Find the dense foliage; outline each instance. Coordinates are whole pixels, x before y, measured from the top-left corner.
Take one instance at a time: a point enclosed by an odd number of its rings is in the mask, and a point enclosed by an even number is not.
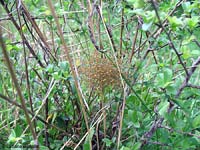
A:
[[[60,0],[23,0],[0,0],[0,103],[0,149],[12,148],[45,149],[67,149],[102,150],[106,149],[133,150],[143,149],[172,150],[195,150],[200,149],[200,42],[200,4],[199,0],[124,0],[106,1],[74,0],[70,1]]]

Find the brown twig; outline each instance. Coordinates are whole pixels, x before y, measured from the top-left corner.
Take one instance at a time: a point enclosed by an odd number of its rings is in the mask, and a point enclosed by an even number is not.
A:
[[[23,38],[22,33],[24,31],[20,30],[19,32],[22,38],[23,44],[22,42],[23,47],[24,57],[25,68],[26,80],[27,89],[28,93],[29,101],[32,113],[34,113],[32,98],[31,93],[30,87],[29,74],[28,69],[27,56],[25,48],[25,44],[23,43],[25,43]],[[18,5],[19,5],[17,1],[16,3],[17,15],[18,15],[19,23],[19,24],[21,28],[19,29],[22,29],[22,25],[20,17],[20,11],[18,7],[17,6]],[[33,123],[35,131],[36,133],[36,122],[34,119],[34,123]]]
[[[195,71],[197,68],[197,67],[200,63],[200,57],[198,57],[194,63],[192,65],[188,73],[188,74],[182,84],[178,90],[176,94],[176,98],[179,97],[179,96],[183,90],[184,88],[188,86],[188,83],[192,75]]]
[[[124,24],[124,8],[122,8],[121,15],[121,23],[120,36],[120,45],[119,54],[119,58],[123,57],[122,56],[122,48],[123,38]]]
[[[132,50],[130,58],[130,61],[129,62],[131,63],[133,56],[135,53],[136,42],[138,34],[140,24],[139,23],[138,21],[135,31],[136,30],[135,34],[133,38],[133,40],[132,44],[133,42],[132,46]]]
[[[70,55],[70,52],[66,44],[62,31],[60,26],[59,21],[57,17],[56,13],[51,0],[48,0],[48,3],[52,14],[55,20],[57,26],[61,41],[62,41],[63,46],[66,53],[67,61],[68,59],[69,63],[72,73],[75,83],[75,84],[79,98],[80,103],[84,118],[87,130],[89,131],[87,132],[90,132],[89,123],[88,125],[88,120],[86,112],[84,103],[82,98],[81,91],[79,89],[79,85],[76,73],[74,69],[74,65],[72,59]],[[92,147],[91,143],[90,142],[90,147]]]
[[[180,133],[186,135],[193,136],[199,139],[200,139],[200,136],[199,135],[188,132],[184,132],[182,131],[176,130],[168,126],[161,125],[160,128],[162,128],[166,129],[171,132],[175,132]]]
[[[97,51],[102,52],[105,52],[103,51],[102,51],[101,46],[100,48],[101,44],[100,46],[98,45],[97,44],[95,37],[93,25],[92,20],[93,15],[96,8],[95,5],[96,7],[96,2],[98,1],[94,1],[92,7],[93,8],[88,10],[89,14],[87,24],[88,22],[88,29],[91,41]]]
[[[114,52],[117,52],[117,49],[115,45],[113,37],[111,28],[110,28],[104,23],[106,30],[109,36],[110,40],[112,44],[112,46],[114,50]],[[103,20],[102,17],[102,13],[101,15],[100,9],[98,5],[96,5],[96,9],[101,18],[101,20]]]
[[[200,86],[196,85],[188,84],[187,87],[196,88],[196,89],[200,89]]]
[[[180,63],[184,69],[187,76],[189,75],[188,72],[187,68],[186,68],[185,64],[181,58],[181,56],[182,54],[178,52],[178,51],[175,46],[172,40],[169,32],[167,32],[162,22],[158,13],[158,12],[155,2],[152,0],[151,1],[152,5],[156,14],[156,16],[158,20],[159,24],[161,27],[161,28],[165,33],[166,34],[169,41],[169,46],[173,49],[177,56]]]
[[[46,40],[44,35],[43,37],[43,35],[37,24],[34,19],[33,20],[29,12],[26,8],[24,4],[23,5],[23,1],[22,4],[23,12],[32,25],[38,35],[40,39],[46,47],[46,49],[48,52],[52,57],[54,61],[57,61],[56,57],[52,54],[50,50],[51,50],[47,42],[46,43],[47,39]]]
[[[32,47],[31,47],[24,34],[19,34],[23,37],[21,38],[24,39],[25,44],[28,48],[30,52],[37,61],[39,65],[43,68],[46,66],[41,62],[39,58],[36,54]],[[12,22],[16,28],[18,32],[21,30],[19,25],[17,23],[12,14],[12,12],[10,12],[6,4],[3,0],[0,0],[0,2],[3,7],[7,13],[10,18]]]

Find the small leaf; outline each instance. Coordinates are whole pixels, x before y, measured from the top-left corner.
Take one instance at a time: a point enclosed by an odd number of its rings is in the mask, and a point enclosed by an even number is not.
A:
[[[152,25],[154,23],[152,22],[148,23],[146,23],[142,24],[142,30],[144,31],[148,31]]]
[[[135,4],[134,5],[135,8],[141,8],[145,6],[145,4],[144,0],[136,0]]]
[[[12,143],[16,142],[20,140],[22,140],[22,138],[18,137],[16,137],[16,134],[14,130],[12,128],[11,133],[10,135],[9,135],[7,143]]]
[[[44,12],[45,15],[47,16],[51,15],[51,11],[48,9],[47,8]]]
[[[195,117],[193,121],[193,123],[192,123],[194,128],[199,128],[200,126],[200,115],[199,115]]]
[[[182,57],[185,59],[187,59],[191,57],[191,53],[188,47],[188,46],[185,45],[181,47],[181,50],[183,54]]]
[[[39,150],[49,150],[49,148],[45,146],[41,145],[39,148],[41,149]]]
[[[184,40],[183,41],[182,45],[186,45],[190,43],[191,42],[197,38],[193,35],[192,35],[188,38],[187,38]]]
[[[191,7],[191,3],[189,2],[183,2],[182,5],[183,10],[186,12],[190,12],[191,10],[190,5]]]
[[[193,56],[199,56],[200,54],[200,50],[192,50],[191,53]]]
[[[199,21],[199,17],[197,16],[193,16],[192,18],[188,18],[187,20],[187,24],[190,29],[191,29],[195,28]]]
[[[140,127],[140,123],[138,121],[137,111],[134,111],[129,109],[128,112],[128,116],[129,120],[133,123],[134,127],[139,128]]]
[[[53,64],[49,64],[46,69],[47,72],[52,73],[54,70],[54,65]]]
[[[14,128],[16,136],[16,137],[20,137],[22,133],[22,127],[21,129],[20,125],[16,125],[15,130]]]
[[[108,139],[109,138],[105,138],[104,137],[103,142],[105,142],[107,147],[110,147],[112,143],[112,140]]]
[[[131,149],[135,150],[139,150],[142,144],[143,143],[137,142],[133,145],[133,148]]]
[[[85,140],[83,147],[84,150],[89,150],[90,149],[90,145],[92,138],[94,134],[94,128],[91,128],[90,131]]]
[[[178,27],[184,23],[182,22],[181,18],[178,18],[175,16],[171,17],[168,17],[169,22],[173,30],[174,30]]]
[[[63,62],[59,62],[60,69],[63,71],[65,71],[69,69],[69,65],[67,61],[61,61]]]
[[[165,68],[164,73],[164,79],[165,85],[168,81],[169,83],[172,79],[172,74],[173,74],[171,69],[167,68]]]
[[[164,73],[159,73],[156,78],[156,83],[159,87],[163,87],[164,85]]]
[[[55,80],[59,80],[60,78],[60,74],[58,72],[54,72],[52,75]]]
[[[134,14],[139,15],[143,15],[143,11],[144,13],[143,9],[136,9],[134,10],[128,10],[128,14]]]
[[[138,9],[136,8],[140,8],[144,7],[145,3],[144,0],[128,0],[126,1],[130,4],[128,5],[133,5],[134,7],[134,8]]]
[[[132,150],[130,148],[123,146],[119,149],[122,150]]]
[[[167,87],[173,83],[172,80],[173,74],[172,70],[168,68],[164,68],[163,72],[158,74],[156,78],[156,83],[159,87],[166,88]]]
[[[165,101],[163,103],[162,101],[159,105],[159,109],[160,107],[159,114],[162,116],[166,116],[164,115],[168,112],[167,111],[169,104],[169,102]]]

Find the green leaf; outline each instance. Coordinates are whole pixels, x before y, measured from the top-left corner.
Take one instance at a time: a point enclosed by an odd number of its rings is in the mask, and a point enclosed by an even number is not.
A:
[[[7,48],[8,51],[14,50],[15,51],[19,51],[21,49],[15,45],[8,44],[6,48]]]
[[[191,53],[193,56],[199,56],[200,54],[200,50],[192,50]]]
[[[168,85],[166,84],[167,93],[170,95],[175,95],[177,91],[177,88],[175,83],[173,82],[168,82],[169,84]],[[173,83],[175,84],[172,84]]]
[[[191,43],[189,42],[191,42],[197,38],[193,35],[192,35],[188,38],[184,39],[182,45],[186,45]]]
[[[14,130],[12,128],[11,133],[10,135],[9,135],[7,143],[12,143],[16,142],[20,140],[22,140],[22,138],[16,136],[16,134]]]
[[[59,62],[59,64],[57,65],[59,65],[61,70],[63,71],[67,71],[69,69],[69,65],[67,61],[61,61],[63,62]]]
[[[122,150],[132,150],[130,148],[123,146],[119,149]]]
[[[20,137],[22,133],[22,127],[21,129],[20,125],[16,125],[15,130],[14,128],[16,136],[16,137]]]
[[[59,73],[58,72],[54,72],[52,75],[55,80],[59,80],[61,77]]]
[[[165,101],[163,103],[162,101],[159,105],[159,113],[161,116],[165,116],[166,112],[167,114],[168,105],[169,107],[169,102]]]
[[[194,16],[191,18],[187,18],[186,22],[187,20],[187,24],[190,29],[194,29],[198,24],[199,20],[199,16]]]
[[[133,123],[134,127],[139,128],[140,126],[140,125],[138,121],[137,111],[134,111],[129,109],[128,112],[128,116],[129,120]]]
[[[169,85],[173,83],[172,80],[173,73],[171,69],[167,68],[164,68],[163,72],[159,73],[156,78],[156,84],[160,87],[165,88],[169,86]]]
[[[196,57],[200,55],[200,50],[196,49],[193,49],[188,46],[189,45],[185,45],[181,47],[181,52],[183,53],[182,57],[185,59],[191,58],[192,57]]]
[[[90,145],[92,138],[94,134],[94,128],[91,128],[89,133],[86,138],[83,146],[83,150],[89,150],[90,149]]]
[[[106,147],[110,147],[113,142],[111,142],[113,141],[107,138],[104,138],[103,141],[104,143],[105,141]]]
[[[166,83],[171,81],[172,79],[172,75],[173,73],[171,69],[167,68],[165,68],[164,73],[164,82]]]
[[[148,22],[150,23],[146,23],[142,24],[142,30],[144,31],[148,31],[152,25],[154,23],[152,22]]]
[[[183,10],[187,13],[191,12],[191,3],[189,2],[183,2],[182,5]]]
[[[135,8],[141,8],[145,6],[145,4],[144,0],[136,0],[135,4],[134,5]]]
[[[145,6],[145,4],[144,0],[127,0],[127,1],[129,4],[134,6],[134,8],[137,8],[135,9],[140,8],[141,8]]]
[[[40,146],[40,148],[39,146],[40,150],[49,150],[49,148],[45,146]]]
[[[132,150],[139,150],[142,144],[143,143],[137,142],[133,145]]]
[[[53,73],[54,69],[54,65],[53,64],[49,64],[46,69],[47,72],[52,73]]]
[[[164,85],[164,73],[161,73],[157,74],[156,80],[156,84],[160,87],[163,87]]]
[[[180,27],[183,23],[184,22],[180,19],[182,18],[177,18],[176,16],[170,17],[169,15],[168,20],[169,22],[173,30],[174,30],[178,27]]]
[[[143,15],[144,12],[143,9],[136,9],[134,10],[128,10],[128,14],[132,14]]]
[[[199,115],[195,117],[192,124],[194,128],[199,128],[200,126],[200,115]]]

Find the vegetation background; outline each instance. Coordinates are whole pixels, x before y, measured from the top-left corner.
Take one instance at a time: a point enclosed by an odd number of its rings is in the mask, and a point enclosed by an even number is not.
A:
[[[92,1],[88,0],[0,0],[0,103],[0,149],[55,149],[112,150],[137,150],[141,149],[155,150],[195,150],[200,149],[200,42],[200,0],[113,0],[115,1],[96,0]]]

